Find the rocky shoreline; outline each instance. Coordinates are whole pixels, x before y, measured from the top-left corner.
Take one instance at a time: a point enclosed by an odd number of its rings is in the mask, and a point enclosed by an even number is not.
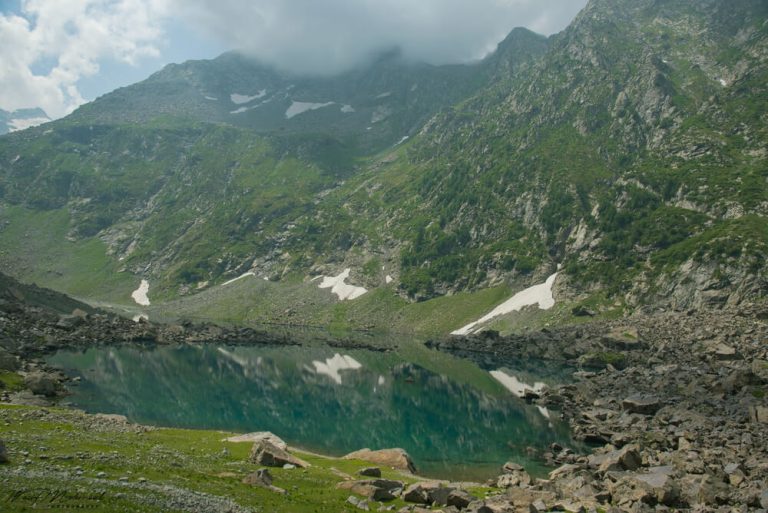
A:
[[[571,423],[575,438],[599,446],[592,455],[580,455],[556,445],[546,456],[550,462],[562,465],[547,480],[513,479],[500,480],[500,484],[512,482],[506,497],[494,499],[491,511],[514,511],[538,501],[550,508],[557,501],[567,500],[566,510],[618,507],[622,511],[689,509],[700,511],[740,511],[768,509],[768,306],[764,303],[710,311],[664,312],[636,315],[626,319],[503,337],[493,333],[429,342],[430,346],[449,351],[468,351],[506,357],[537,357],[569,362],[583,368],[574,374],[575,383],[535,393],[530,391],[525,399],[558,412]]]
[[[576,439],[597,446],[593,454],[581,454],[554,444],[544,458],[556,468],[547,479],[535,479],[511,462],[493,483],[502,493],[485,499],[462,502],[462,510],[476,513],[564,509],[570,511],[610,510],[637,511],[688,509],[699,511],[768,510],[768,305],[763,303],[710,311],[642,313],[622,320],[598,322],[504,337],[492,332],[428,342],[428,346],[445,351],[474,353],[502,358],[544,358],[579,366],[574,383],[526,394],[525,399],[569,420]],[[104,313],[79,309],[64,313],[25,301],[23,291],[0,290],[0,370],[23,372],[27,389],[39,396],[55,397],[61,390],[64,377],[47,368],[40,357],[57,350],[120,344],[152,345],[186,343],[205,343],[293,345],[300,342],[286,334],[277,335],[246,328],[231,328],[205,324],[158,325],[143,321],[139,323]],[[334,347],[370,348],[368,342],[336,340]],[[0,390],[3,401],[12,400],[9,391]],[[455,504],[442,511],[459,510]]]

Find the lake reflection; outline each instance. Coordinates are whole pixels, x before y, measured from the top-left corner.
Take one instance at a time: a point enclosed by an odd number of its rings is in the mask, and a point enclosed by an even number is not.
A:
[[[470,361],[423,349],[394,353],[337,350],[319,347],[301,348],[202,346],[187,345],[150,350],[126,347],[90,350],[80,353],[60,352],[48,361],[83,379],[80,385],[72,388],[71,404],[88,411],[125,414],[134,422],[165,426],[220,429],[243,432],[270,430],[297,447],[337,456],[365,447],[373,448],[402,447],[411,454],[421,475],[459,479],[477,479],[495,476],[500,465],[511,458],[531,468],[536,466],[532,453],[547,447],[552,442],[568,443],[567,426],[549,418],[555,416],[527,404],[510,392],[487,371]],[[515,372],[509,365],[504,368],[505,376]]]

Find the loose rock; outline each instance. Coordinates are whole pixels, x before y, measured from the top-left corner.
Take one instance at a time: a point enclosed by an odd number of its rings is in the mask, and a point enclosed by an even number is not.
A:
[[[366,448],[347,454],[343,459],[356,459],[366,461],[404,471],[415,473],[416,469],[408,453],[402,449],[398,448],[377,450],[373,451]]]
[[[262,465],[273,467],[282,467],[287,464],[293,465],[297,467],[305,468],[309,466],[308,463],[290,454],[285,450],[279,448],[267,440],[262,440],[255,443],[252,449],[249,457],[249,461]]]

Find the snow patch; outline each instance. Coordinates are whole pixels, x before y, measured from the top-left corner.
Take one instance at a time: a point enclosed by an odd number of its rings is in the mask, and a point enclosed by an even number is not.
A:
[[[47,122],[52,121],[48,118],[38,117],[39,118],[19,119],[13,119],[8,122],[8,128],[10,132],[13,132],[22,130],[43,124]]]
[[[381,99],[389,97],[392,93],[388,91],[378,95],[379,96],[376,96],[377,99]]]
[[[218,352],[238,365],[244,368],[249,365],[249,361],[245,358],[234,353],[222,347],[218,347],[217,350]]]
[[[347,268],[344,272],[335,277],[323,277],[323,281],[318,287],[322,289],[331,288],[331,292],[337,295],[340,300],[353,300],[367,293],[367,289],[347,284],[345,281],[350,275],[351,269]]]
[[[549,410],[545,407],[538,405],[536,405],[537,410],[539,411],[542,416],[548,420],[550,421],[551,417]]]
[[[385,279],[386,284],[389,284],[393,282],[394,280],[392,276],[388,275],[387,275]]]
[[[546,384],[541,382],[537,382],[531,385],[521,381],[516,377],[498,369],[494,371],[490,371],[491,376],[495,379],[516,396],[521,398],[525,396],[526,392],[531,392],[540,393],[546,386]]]
[[[251,272],[247,272],[235,278],[227,281],[221,284],[221,286],[225,286],[230,284],[247,277],[250,276],[255,276],[255,273]]]
[[[11,162],[11,164],[15,164],[21,157],[21,155],[16,155],[16,156]]]
[[[216,97],[208,96],[204,96],[205,99],[211,101],[218,101],[218,98]]]
[[[137,323],[143,320],[145,321],[149,321],[149,317],[145,314],[138,314],[133,317],[132,320]]]
[[[342,113],[352,113],[356,112],[354,108],[350,105],[344,104],[346,105],[342,105],[341,109],[340,109]]]
[[[539,309],[546,310],[550,309],[556,304],[552,294],[552,289],[558,273],[554,273],[542,284],[536,285],[517,293],[511,298],[497,307],[479,320],[469,324],[451,333],[453,335],[467,335],[476,331],[477,326],[486,322],[498,316],[521,310],[524,307],[538,304]]]
[[[147,295],[150,287],[149,282],[146,280],[142,279],[140,285],[136,290],[132,292],[131,296],[136,303],[143,306],[150,306],[150,302]]]
[[[250,96],[234,93],[233,92],[230,96],[232,103],[239,105],[248,103],[252,101],[264,97],[268,91],[265,89],[263,89],[255,95]]]
[[[317,361],[312,362],[315,368],[316,373],[325,375],[331,378],[336,383],[340,385],[342,384],[342,379],[340,373],[343,370],[357,370],[363,367],[362,365],[352,357],[348,355],[341,355],[337,353],[332,358],[325,359],[325,362]]]
[[[229,112],[233,115],[244,113],[254,108],[255,107],[241,107],[235,110]]]
[[[336,104],[335,102],[319,103],[303,102],[299,102],[293,101],[291,106],[287,110],[285,114],[286,119],[290,119],[305,112],[322,108]]]
[[[390,116],[392,111],[386,106],[380,106],[372,113],[371,124],[375,124],[385,120]]]
[[[403,143],[409,139],[409,136],[407,135],[405,136],[404,136],[393,146],[398,146]]]
[[[721,78],[719,80],[720,84],[724,87],[727,87],[729,85],[728,83],[725,79]]]

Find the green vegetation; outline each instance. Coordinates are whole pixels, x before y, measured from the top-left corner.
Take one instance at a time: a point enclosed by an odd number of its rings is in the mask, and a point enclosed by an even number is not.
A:
[[[20,375],[16,373],[8,371],[0,371],[0,389],[12,392],[22,390],[24,387],[24,378]]]
[[[547,40],[526,31],[514,31],[492,56],[476,65],[435,67],[405,63],[395,54],[382,55],[371,67],[324,79],[293,80],[234,54],[169,67],[144,82],[104,96],[65,119],[0,138],[0,260],[14,275],[84,297],[125,304],[140,278],[150,278],[152,301],[186,308],[188,296],[252,270],[275,286],[258,287],[269,299],[237,292],[244,304],[228,300],[226,306],[194,306],[189,310],[224,319],[293,322],[291,316],[343,329],[360,327],[363,314],[373,317],[372,326],[401,327],[400,319],[415,320],[422,332],[436,333],[432,317],[407,314],[435,308],[404,305],[468,293],[487,305],[480,290],[504,284],[529,282],[561,265],[576,293],[600,298],[601,314],[664,298],[658,295],[695,272],[723,285],[723,291],[764,291],[766,281],[768,169],[766,162],[768,75],[764,57],[766,8],[754,2],[723,20],[711,15],[712,4],[693,9],[682,1],[668,5],[662,14],[645,4],[623,1],[600,16],[580,16],[568,30]],[[319,272],[337,272],[352,267],[352,282],[378,292],[348,305],[332,306],[320,295],[301,296],[305,279]],[[264,102],[236,115],[229,94],[252,92],[266,88]],[[286,118],[294,94],[303,101],[335,102],[333,106]],[[444,325],[459,326],[459,312]],[[393,285],[383,282],[386,275],[399,277]]]
[[[0,479],[7,472],[14,472],[13,478],[5,481],[0,497],[0,505],[18,512],[33,507],[36,497],[51,501],[51,507],[76,507],[77,502],[92,511],[108,512],[124,510],[156,512],[176,510],[182,502],[194,510],[194,500],[230,501],[256,511],[285,512],[337,512],[354,510],[346,501],[351,492],[334,488],[346,475],[354,476],[359,468],[371,465],[359,461],[332,459],[300,452],[296,454],[312,465],[307,469],[270,469],[275,485],[287,491],[286,495],[241,483],[242,479],[260,467],[246,461],[252,444],[222,442],[230,434],[221,432],[154,428],[144,429],[67,410],[8,406],[0,406],[0,438],[6,442],[11,462],[0,467]],[[383,468],[384,476],[413,483],[414,479]],[[399,508],[405,504],[398,500],[391,503]],[[486,493],[488,489],[476,489],[475,493]]]

